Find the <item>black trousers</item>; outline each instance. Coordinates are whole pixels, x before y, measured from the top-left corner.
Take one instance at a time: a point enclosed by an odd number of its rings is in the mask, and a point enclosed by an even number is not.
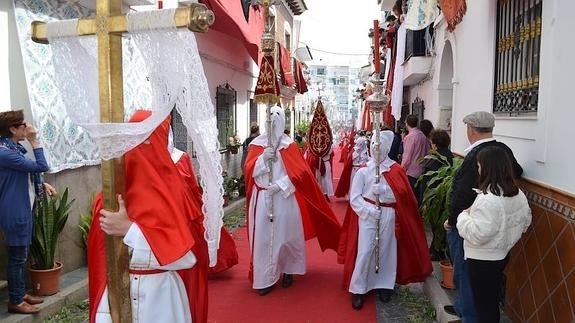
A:
[[[495,323],[500,322],[500,313],[499,302],[501,294],[501,288],[503,281],[503,272],[508,261],[508,256],[502,260],[492,261],[472,259],[468,257],[467,261],[470,281],[472,289],[478,321],[478,323]]]

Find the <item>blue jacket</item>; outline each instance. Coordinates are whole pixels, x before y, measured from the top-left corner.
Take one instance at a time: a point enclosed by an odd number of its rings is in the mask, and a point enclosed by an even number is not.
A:
[[[8,246],[21,246],[30,245],[31,241],[33,220],[29,190],[30,180],[30,174],[44,172],[49,169],[42,148],[33,149],[36,161],[28,159],[25,155],[26,151],[24,147],[5,137],[0,137],[0,228],[4,233]]]

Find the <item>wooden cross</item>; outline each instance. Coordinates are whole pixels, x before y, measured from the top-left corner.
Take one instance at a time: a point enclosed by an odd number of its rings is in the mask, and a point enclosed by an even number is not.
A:
[[[122,0],[97,0],[96,17],[78,20],[77,35],[96,35],[98,47],[99,94],[100,117],[101,122],[124,122],[122,60],[122,33],[127,32],[127,18],[122,12]],[[122,238],[106,236],[106,251],[108,295],[111,315],[114,323],[123,323],[132,322],[128,267],[129,259],[127,248],[122,242]],[[102,161],[101,167],[104,202],[104,208],[111,210],[118,210],[116,194],[125,191],[124,168],[123,157],[107,161]],[[205,32],[214,21],[214,13],[201,4],[193,4],[189,7],[177,8],[174,17],[176,27],[187,27],[190,31]],[[35,21],[32,25],[32,38],[35,42],[48,43],[46,32],[46,23]]]

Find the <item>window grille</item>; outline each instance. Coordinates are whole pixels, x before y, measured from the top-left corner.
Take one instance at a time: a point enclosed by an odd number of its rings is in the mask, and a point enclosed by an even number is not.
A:
[[[227,83],[224,85],[217,86],[216,99],[216,104],[218,136],[220,147],[223,150],[227,149],[228,142],[228,138],[236,134],[236,127],[235,123],[236,113],[236,104],[237,92]]]
[[[496,33],[497,41],[495,73],[495,81],[493,109],[494,113],[501,114],[516,115],[530,113],[536,113],[538,108],[538,99],[540,60],[542,0],[498,0],[497,9],[497,24]]]

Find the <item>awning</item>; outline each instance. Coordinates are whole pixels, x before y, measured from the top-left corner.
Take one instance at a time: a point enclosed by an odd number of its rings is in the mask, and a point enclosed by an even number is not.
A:
[[[242,5],[243,1],[217,0],[201,0],[200,2],[204,4],[214,12],[215,18],[214,24],[210,27],[210,31],[213,30],[226,34],[243,42],[250,55],[256,63],[259,62],[260,43],[264,28],[263,11],[250,5],[248,20],[245,18]]]

